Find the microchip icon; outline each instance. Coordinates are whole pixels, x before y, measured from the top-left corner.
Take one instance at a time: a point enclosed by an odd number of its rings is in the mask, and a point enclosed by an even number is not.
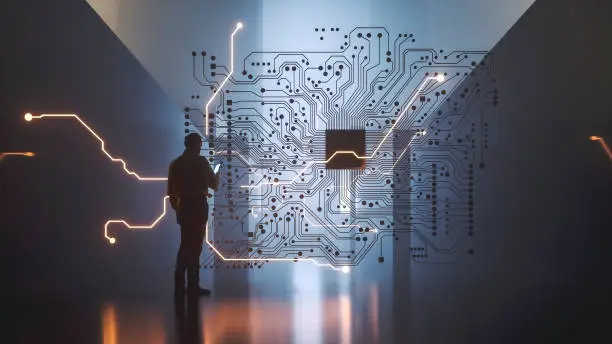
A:
[[[326,130],[326,169],[364,169],[366,161],[363,157],[365,157],[365,130]]]

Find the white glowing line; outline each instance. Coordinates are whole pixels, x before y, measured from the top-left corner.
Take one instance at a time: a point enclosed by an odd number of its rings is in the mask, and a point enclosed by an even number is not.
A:
[[[222,151],[217,151],[211,150],[212,154],[215,155],[236,155],[240,157],[247,165],[247,166],[251,166],[251,164],[244,156],[237,152],[233,150],[229,153],[226,151],[220,150]]]
[[[243,27],[242,23],[238,23],[230,38],[230,72],[221,84],[213,94],[209,101],[205,104],[205,136],[209,136],[209,114],[208,110],[209,106],[215,98],[217,94],[221,91],[222,88],[232,75],[234,71],[234,37],[237,32]]]
[[[113,162],[120,162],[124,171],[129,175],[136,177],[139,181],[165,181],[168,179],[165,177],[142,177],[135,172],[128,169],[126,162],[122,159],[113,157],[110,153],[106,151],[105,145],[105,141],[88,125],[76,114],[43,114],[35,116],[28,113],[24,117],[26,121],[30,121],[34,119],[55,118],[73,118],[77,120],[80,124],[88,130],[90,134],[96,138],[100,143],[101,149],[104,154]]]
[[[438,77],[426,77],[423,81],[418,88],[414,95],[410,100],[403,111],[399,115],[395,122],[370,156],[361,156],[357,155],[354,151],[337,151],[333,154],[328,159],[319,161],[315,161],[307,164],[294,178],[287,182],[267,182],[259,183],[256,185],[243,185],[239,187],[246,188],[256,188],[262,185],[287,185],[293,183],[302,173],[315,164],[327,163],[332,159],[338,154],[352,154],[358,159],[369,159],[373,158],[383,144],[404,115],[411,106],[418,96],[429,80],[438,80]]]
[[[394,169],[397,164],[401,159],[405,153],[406,153],[408,149],[410,144],[402,151],[402,152],[398,158],[397,159],[395,163],[393,164],[392,169]]]
[[[206,225],[206,242],[219,257],[225,261],[246,261],[250,262],[263,261],[267,262],[270,261],[309,261],[319,266],[324,267],[328,267],[336,271],[342,271],[342,268],[339,268],[327,263],[321,264],[323,263],[318,263],[315,259],[309,258],[228,258],[224,257],[222,253],[217,250],[214,245],[211,244],[208,238],[208,222]]]
[[[225,261],[249,261],[247,262],[262,261],[309,261],[321,267],[328,267],[337,271],[342,271],[343,267],[339,268],[327,263],[323,264],[318,262],[314,259],[310,258],[227,258],[211,244],[208,238],[208,222],[206,225],[206,242],[219,257]],[[123,219],[117,220],[109,220],[105,223],[104,230],[104,237],[112,244],[116,244],[116,238],[109,234],[109,225],[119,223],[124,225],[127,229],[152,229],[164,218],[167,213],[167,201],[170,197],[166,195],[163,199],[163,211],[150,225],[132,225]]]
[[[422,134],[424,136],[426,132],[424,131],[421,133],[418,132],[411,137],[410,141],[406,147],[399,156],[394,164],[393,163],[392,169],[394,169],[397,164],[398,163],[409,148],[413,141],[415,137],[419,136],[419,134]]]
[[[398,123],[420,94],[420,93],[425,86],[428,80],[434,80],[438,81],[439,79],[436,77],[427,77],[422,83],[408,103],[405,108],[402,112],[398,117],[383,139],[373,153],[369,158],[373,157],[376,152],[377,152]]]

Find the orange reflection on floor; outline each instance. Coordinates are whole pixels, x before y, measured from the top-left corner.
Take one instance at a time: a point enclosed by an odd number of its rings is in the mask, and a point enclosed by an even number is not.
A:
[[[314,300],[308,291],[298,297],[310,300],[318,305],[314,308],[302,303],[296,306],[295,300],[289,299],[262,298],[228,299],[217,300],[209,298],[191,299],[185,297],[185,303],[175,303],[175,314],[167,312],[168,308],[161,308],[121,306],[111,302],[105,304],[101,311],[102,344],[120,344],[143,343],[159,344],[182,343],[248,343],[253,344],[298,343],[330,343],[347,344],[356,341],[373,344],[378,343],[377,329],[371,330],[370,326],[378,326],[378,296],[375,288],[363,295],[364,304],[353,304],[354,300],[349,293],[343,293]]]
[[[292,325],[292,311],[290,305],[285,302],[272,300],[227,300],[217,304],[205,305],[201,322],[203,331],[204,343],[246,342],[254,344],[262,343],[276,343],[283,338],[290,338]]]
[[[116,309],[114,304],[108,304],[103,308],[102,315],[102,339],[103,344],[117,344],[117,325],[118,327]]]
[[[229,300],[204,306],[201,322],[204,341],[206,343],[246,342],[254,344],[281,343],[291,342],[296,331],[293,321],[293,306],[290,301],[264,300]],[[351,301],[348,295],[343,295],[336,298],[330,298],[324,301],[323,307],[324,311],[320,320],[320,327],[311,329],[313,331],[321,330],[325,335],[326,340],[323,342],[352,343],[352,310]],[[307,338],[294,338],[301,342]],[[306,316],[318,316],[315,314],[306,314]]]
[[[345,344],[349,344],[353,341],[351,340],[352,328],[352,322],[351,301],[348,295],[342,295],[339,300],[340,306],[340,322],[339,326],[341,330],[340,335],[340,343]]]
[[[148,309],[136,309],[127,311],[120,314],[116,306],[112,303],[104,305],[102,313],[102,344],[125,344],[138,343],[163,344],[167,343],[164,319],[162,314]]]

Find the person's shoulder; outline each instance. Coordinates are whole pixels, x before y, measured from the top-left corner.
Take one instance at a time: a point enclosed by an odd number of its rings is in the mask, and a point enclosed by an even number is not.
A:
[[[180,164],[183,159],[183,155],[180,156],[172,160],[170,164],[171,167]]]

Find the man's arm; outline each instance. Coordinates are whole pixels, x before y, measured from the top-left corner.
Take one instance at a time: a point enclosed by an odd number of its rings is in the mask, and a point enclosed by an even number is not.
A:
[[[176,190],[175,171],[175,164],[174,162],[170,164],[167,182],[167,195],[169,196],[169,200],[171,205],[173,209],[177,209],[178,203],[178,198],[176,194]]]
[[[215,174],[210,165],[207,158],[203,157],[202,156],[202,160],[204,163],[204,171],[206,179],[206,180],[209,184],[208,186],[215,191],[219,190],[218,189],[219,179],[219,173]]]

